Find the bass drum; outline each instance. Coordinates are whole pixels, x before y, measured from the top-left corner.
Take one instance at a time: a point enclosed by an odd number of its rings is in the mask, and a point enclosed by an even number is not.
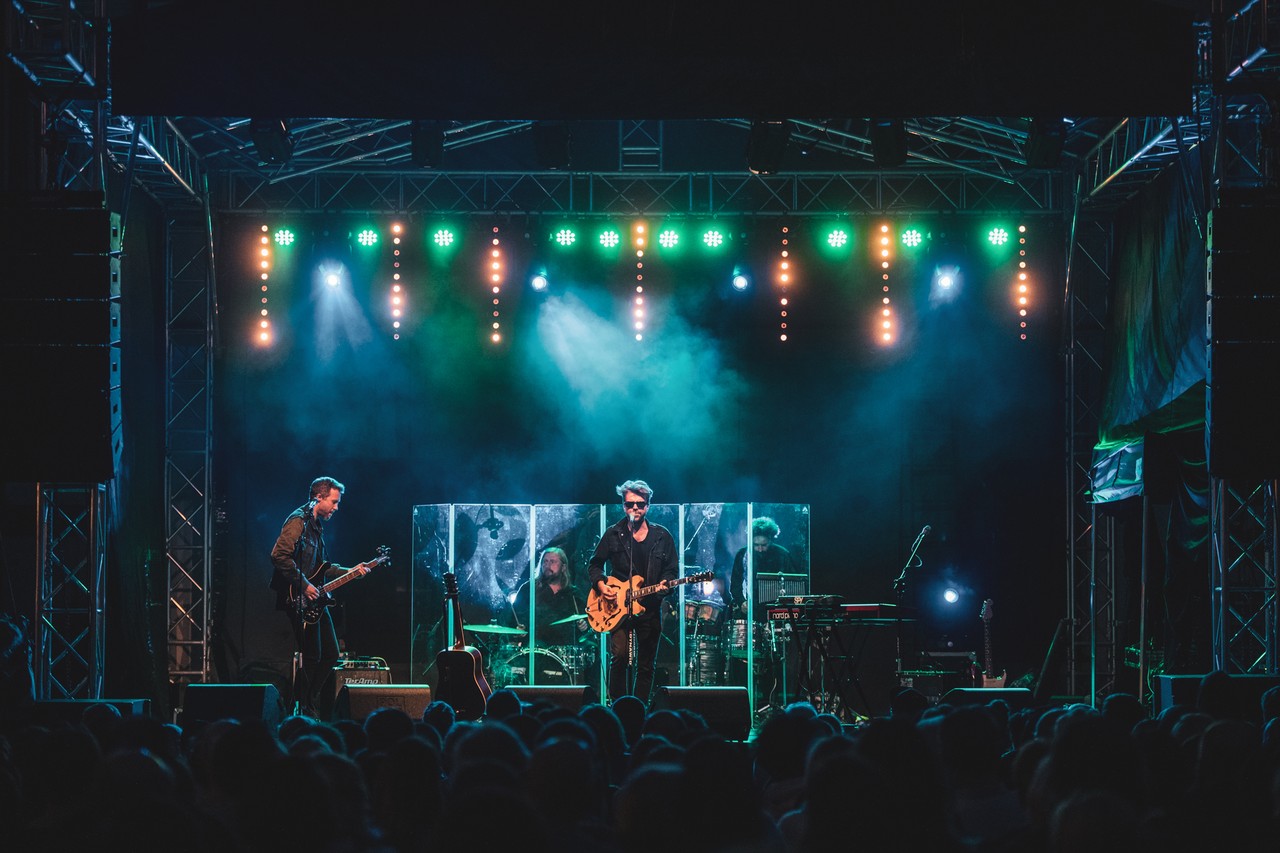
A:
[[[500,667],[503,677],[502,686],[517,685],[571,685],[575,683],[573,669],[565,660],[558,655],[546,649],[539,649],[532,653],[532,678],[530,678],[530,652],[523,650],[503,662]],[[495,674],[499,667],[495,667]]]

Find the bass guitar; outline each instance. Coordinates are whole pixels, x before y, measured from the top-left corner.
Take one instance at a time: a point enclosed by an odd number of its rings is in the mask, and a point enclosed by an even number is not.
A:
[[[646,609],[639,603],[640,599],[663,590],[662,583],[642,587],[643,576],[636,575],[627,580],[611,576],[603,578],[605,584],[616,592],[616,598],[611,600],[606,598],[593,587],[589,593],[586,608],[586,614],[589,626],[598,633],[612,632],[626,615],[637,616]],[[691,583],[710,581],[714,578],[714,572],[706,571],[674,580],[669,583],[670,587]]]
[[[980,615],[984,624],[984,669],[980,676],[980,682],[978,686],[984,688],[1004,688],[1007,677],[1007,673],[1003,671],[997,676],[995,673],[991,650],[990,623],[993,617],[993,599],[986,599],[983,603]]]
[[[436,666],[439,677],[435,698],[453,707],[457,720],[477,720],[483,717],[491,691],[483,672],[483,657],[478,649],[466,644],[462,619],[456,577],[452,571],[444,573],[445,593],[445,607],[452,606],[455,641],[452,646],[439,652],[436,658]]]
[[[333,591],[350,582],[364,576],[355,570],[363,567],[371,570],[380,565],[390,563],[390,549],[386,546],[380,546],[374,559],[364,562],[318,587],[319,596],[312,601],[300,594],[293,599],[294,614],[310,625],[318,621],[325,608],[336,604],[336,600],[331,596]],[[326,573],[333,565],[330,561],[326,561],[313,573],[311,583],[323,579]]]

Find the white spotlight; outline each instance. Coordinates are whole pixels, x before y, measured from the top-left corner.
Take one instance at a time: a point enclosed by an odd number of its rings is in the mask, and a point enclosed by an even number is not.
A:
[[[548,285],[548,279],[545,273],[537,273],[531,279],[531,287],[536,291],[544,291]]]
[[[953,587],[947,587],[943,593],[943,600],[949,604],[953,604],[957,603],[960,597],[958,590]]]
[[[739,291],[743,291],[749,288],[750,282],[747,276],[741,273],[735,273],[732,279],[732,284],[735,289]]]

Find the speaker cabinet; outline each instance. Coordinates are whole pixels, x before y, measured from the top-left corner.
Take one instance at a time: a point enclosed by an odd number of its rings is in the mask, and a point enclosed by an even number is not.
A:
[[[751,712],[747,688],[738,686],[714,687],[674,687],[668,686],[659,688],[654,704],[654,710],[688,710],[699,714],[707,723],[710,728],[729,740],[746,741],[751,729]]]
[[[1261,723],[1261,697],[1269,689],[1280,684],[1280,676],[1260,674],[1231,674],[1231,699],[1241,718],[1259,724]],[[1192,674],[1188,675],[1157,675],[1157,685],[1154,697],[1156,704],[1155,711],[1156,715],[1174,705],[1184,705],[1194,709],[1197,705],[1199,687],[1204,675]]]
[[[591,685],[582,686],[570,685],[514,685],[509,687],[522,702],[531,703],[542,701],[576,712],[584,705],[598,702],[598,691]]]
[[[421,720],[426,707],[431,703],[431,687],[425,684],[389,685],[348,684],[339,691],[334,713],[335,719],[346,719],[362,721],[375,711],[384,708],[398,708],[415,720]]]
[[[124,716],[138,715],[149,716],[151,712],[151,704],[150,699],[79,699],[45,700],[37,702],[33,720],[38,725],[50,725],[60,723],[78,723],[86,709],[93,705],[104,704],[112,705]]]
[[[186,686],[180,722],[184,727],[193,723],[206,723],[223,719],[253,720],[260,719],[270,727],[278,726],[283,718],[284,708],[280,693],[274,684],[217,684],[196,683]]]
[[[1033,703],[1032,690],[1025,688],[955,688],[944,693],[940,702],[953,705],[985,704],[995,700],[1004,700],[1012,711],[1030,708]]]

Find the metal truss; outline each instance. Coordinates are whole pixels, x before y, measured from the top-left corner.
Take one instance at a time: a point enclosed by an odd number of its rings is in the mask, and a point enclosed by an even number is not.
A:
[[[1088,695],[1093,703],[1113,689],[1117,675],[1118,654],[1116,632],[1114,519],[1100,512],[1092,497],[1093,451],[1098,437],[1099,419],[1096,407],[1101,398],[1103,383],[1103,351],[1111,285],[1110,273],[1113,239],[1110,218],[1083,218],[1078,211],[1072,227],[1064,310],[1066,348],[1064,361],[1066,401],[1066,552],[1070,643],[1067,662],[1067,693],[1076,696]]]
[[[166,313],[166,444],[164,484],[166,498],[165,549],[167,569],[167,629],[168,669],[171,685],[179,688],[192,681],[206,681],[209,671],[210,566],[213,539],[211,495],[212,479],[212,388],[214,292],[208,219],[187,218],[169,223],[166,245],[167,280]]]
[[[1277,481],[1239,482],[1210,477],[1210,536],[1211,654],[1214,668],[1232,672],[1275,675],[1280,669],[1277,653],[1277,628],[1280,623],[1280,604],[1277,600]],[[1280,12],[1273,3],[1254,0],[1223,20],[1214,46],[1215,112],[1221,131],[1216,139],[1213,175],[1217,190],[1275,186],[1280,184],[1280,76]]]
[[[97,699],[102,697],[105,650],[106,549],[109,506],[105,484],[37,484],[38,545],[39,566],[34,637],[36,694],[38,699]]]
[[[725,216],[756,215],[823,216],[887,213],[1053,211],[1061,194],[1051,174],[1031,174],[1012,184],[963,173],[808,173],[780,176],[755,176],[733,173],[668,174],[606,173],[373,173],[331,169],[299,179],[274,183],[246,173],[227,173],[217,191],[219,209],[227,212],[254,213],[337,211],[372,214],[416,213],[457,215],[478,214],[605,216],[654,215]]]
[[[1211,582],[1213,668],[1232,673],[1277,674],[1277,664],[1277,484],[1275,480],[1249,484],[1214,479],[1211,488],[1210,578]]]

